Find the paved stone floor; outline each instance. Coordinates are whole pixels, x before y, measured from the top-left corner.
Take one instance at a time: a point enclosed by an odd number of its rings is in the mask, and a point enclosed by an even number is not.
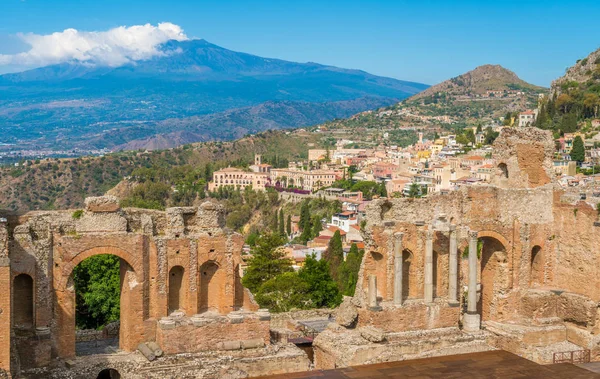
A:
[[[504,351],[491,351],[487,352],[422,359],[369,365],[332,370],[316,371],[292,374],[266,376],[261,379],[287,379],[310,378],[335,379],[360,378],[364,379],[387,378],[428,379],[433,378],[456,379],[511,379],[516,378],[551,379],[600,379],[600,375],[572,364],[540,365],[528,360]]]

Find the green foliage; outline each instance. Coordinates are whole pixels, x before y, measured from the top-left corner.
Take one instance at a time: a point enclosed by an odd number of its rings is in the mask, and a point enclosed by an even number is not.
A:
[[[579,163],[583,162],[585,159],[585,149],[583,141],[581,137],[580,136],[576,136],[573,142],[573,145],[570,154],[571,159],[578,162]]]
[[[73,281],[75,286],[76,298],[76,326],[81,329],[97,329],[109,323],[119,319],[120,311],[120,258],[112,255],[96,255],[85,260],[73,269]]]
[[[354,296],[356,285],[358,278],[358,274],[364,253],[364,250],[358,250],[357,245],[353,243],[350,250],[347,255],[345,261],[341,265],[339,271],[339,284],[341,293],[346,296]]]
[[[309,293],[310,289],[308,283],[301,278],[296,272],[291,271],[283,273],[264,282],[256,293],[255,299],[259,303],[261,307],[267,308],[273,312],[286,312],[295,309],[303,309],[311,306],[309,305],[310,298]]]
[[[283,209],[280,209],[279,213],[278,224],[278,231],[281,237],[286,235],[285,230],[285,221]]]
[[[328,262],[331,275],[337,283],[339,280],[339,268],[343,261],[344,261],[343,248],[340,231],[336,229],[336,231],[330,240],[327,248],[323,254],[322,259]]]
[[[332,308],[338,306],[341,302],[342,297],[337,285],[334,281],[330,273],[329,263],[325,260],[318,260],[313,256],[307,256],[304,265],[299,271],[298,275],[304,282],[308,284],[308,292],[311,302],[311,306],[319,308],[324,307]]]
[[[79,219],[83,216],[84,212],[83,210],[79,209],[80,210],[75,210],[72,214],[72,218],[75,219]]]
[[[260,236],[256,241],[256,243],[252,250],[252,258],[249,260],[247,270],[242,280],[243,285],[249,289],[252,293],[257,293],[262,284],[274,278],[281,273],[292,271],[292,261],[285,257],[285,253],[281,247],[284,241],[277,233],[271,233]]]
[[[465,137],[470,143],[474,145],[476,140],[474,132],[471,128],[468,128],[465,132]]]
[[[260,235],[259,234],[255,232],[250,232],[246,238],[245,243],[252,247],[256,245],[256,241],[257,241]]]
[[[484,143],[488,145],[491,145],[499,135],[499,132],[494,132],[492,128],[488,127],[486,130],[484,139],[485,139]]]
[[[354,192],[362,192],[364,199],[370,200],[376,196],[386,197],[387,193],[386,188],[384,183],[379,183],[372,181],[359,181],[354,183],[351,179],[345,180],[337,181],[332,184],[332,187],[337,188],[342,188]]]
[[[121,205],[124,207],[130,207],[150,209],[164,210],[171,191],[171,187],[165,183],[159,182],[146,182],[135,187],[130,196],[122,200]]]
[[[291,215],[288,214],[287,218],[286,227],[286,232],[288,236],[291,236],[292,232],[292,222]]]
[[[409,190],[408,197],[413,198],[418,198],[422,196],[422,189],[420,185],[416,183],[412,183],[409,188]]]
[[[341,295],[336,284],[330,276],[328,262],[316,260],[314,256],[307,256],[304,267],[302,267],[297,273],[293,271],[284,272],[264,282],[256,292],[255,298],[261,307],[269,308],[272,312],[286,312],[295,309],[319,308],[324,307],[332,308],[341,304]]]
[[[483,246],[483,241],[479,240],[478,239],[477,246],[477,256],[479,260],[481,257],[482,250]],[[468,258],[469,252],[469,246],[467,245],[464,250],[462,256],[464,259]]]

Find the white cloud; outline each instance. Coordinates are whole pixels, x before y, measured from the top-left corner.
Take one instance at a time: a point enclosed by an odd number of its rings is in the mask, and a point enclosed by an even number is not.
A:
[[[149,24],[127,27],[123,26],[100,32],[88,32],[69,29],[47,35],[41,35],[30,33],[16,35],[31,48],[28,51],[16,54],[0,55],[0,65],[13,65],[33,67],[37,67],[66,62],[75,61],[106,66],[117,67],[133,61],[143,60],[164,54],[158,49],[159,45],[169,40],[187,40],[187,37],[180,26],[166,22],[156,26]]]

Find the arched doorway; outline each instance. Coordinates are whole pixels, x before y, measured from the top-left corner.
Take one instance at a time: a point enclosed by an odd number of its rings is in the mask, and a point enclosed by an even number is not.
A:
[[[120,373],[116,370],[111,368],[112,369],[105,369],[101,371],[100,372],[97,377],[97,379],[120,379],[121,377]]]
[[[168,310],[169,314],[173,312],[181,310],[183,307],[184,303],[183,299],[184,293],[182,290],[183,279],[184,275],[184,268],[181,266],[175,266],[171,268],[169,273],[168,304]]]
[[[99,254],[84,259],[75,266],[69,281],[69,286],[75,293],[76,354],[80,356],[110,352],[119,348],[119,338],[121,314],[121,298],[129,283],[128,273],[133,271],[129,264],[117,256],[109,254]],[[99,330],[105,331],[100,335],[96,335],[92,341],[88,338],[77,339],[79,331],[85,335],[90,335]]]
[[[499,297],[507,292],[509,285],[509,273],[505,246],[498,240],[492,237],[483,237],[479,239],[481,250],[480,254],[481,270],[481,275],[480,279],[481,285],[481,297],[478,306],[482,321],[493,319],[497,315],[498,301]]]
[[[219,267],[214,261],[207,261],[200,268],[200,280],[199,303],[199,313],[210,311],[219,312],[219,300],[221,297],[221,289],[225,283],[222,283]]]
[[[543,283],[544,266],[542,250],[540,246],[537,245],[532,248],[531,252],[530,265],[530,286],[533,287],[539,285]]]
[[[32,329],[34,326],[34,285],[32,277],[27,274],[18,274],[13,281],[13,327],[20,329]]]
[[[499,173],[501,178],[507,179],[509,176],[507,165],[504,163],[500,163],[498,166]]]
[[[402,253],[402,296],[403,300],[413,297],[411,292],[414,279],[412,276],[414,269],[412,266],[413,259],[413,255],[411,251],[405,248]]]
[[[118,337],[113,340],[121,350],[133,351],[144,338],[144,283],[143,266],[127,252],[115,247],[106,246],[93,248],[78,253],[70,260],[62,260],[55,264],[54,271],[54,296],[55,322],[54,333],[56,333],[56,350],[58,358],[70,358],[76,356],[76,308],[77,302],[75,272],[77,266],[90,258],[103,255],[109,255],[118,262],[119,277],[113,277],[118,293],[116,300],[118,304],[118,318],[121,325],[114,330]],[[98,271],[102,270],[104,266],[100,266]],[[100,300],[101,305],[105,300]]]

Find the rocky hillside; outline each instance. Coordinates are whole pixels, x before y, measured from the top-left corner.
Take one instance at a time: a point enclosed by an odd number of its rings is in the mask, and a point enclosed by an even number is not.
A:
[[[455,77],[433,86],[409,99],[411,101],[428,98],[436,95],[459,96],[487,96],[490,91],[499,91],[509,93],[512,91],[539,91],[541,88],[528,83],[522,80],[513,72],[499,65],[484,65],[478,67],[473,70],[459,76]]]
[[[497,121],[508,112],[515,113],[523,110],[537,107],[539,95],[546,93],[547,89],[530,84],[520,79],[515,73],[497,65],[484,65],[466,73],[433,86],[399,103],[373,111],[366,111],[345,120],[336,120],[325,124],[331,127],[395,129],[406,127],[433,130],[437,128],[452,128],[470,125],[477,125],[491,121]]]
[[[0,210],[7,212],[23,212],[31,210],[82,208],[85,197],[101,195],[117,185],[133,173],[138,176],[159,175],[162,183],[169,183],[174,189],[177,183],[186,183],[185,188],[178,188],[178,193],[182,195],[178,203],[169,205],[185,205],[195,187],[212,176],[212,171],[232,163],[244,165],[253,162],[255,152],[263,155],[263,160],[273,163],[279,162],[283,164],[289,160],[306,158],[309,146],[320,146],[323,137],[316,134],[297,132],[268,131],[257,135],[230,142],[211,142],[188,145],[174,149],[146,152],[132,151],[110,154],[103,157],[85,157],[74,159],[50,159],[39,161],[28,161],[20,167],[0,167],[0,187],[2,191],[0,198]],[[127,195],[134,187],[123,183],[111,193],[118,195]],[[164,188],[149,188],[153,191],[164,191]]]
[[[575,64],[566,71],[565,75],[553,81],[552,86],[553,92],[560,92],[561,87],[573,82],[576,82],[582,84],[592,81],[597,82],[600,78],[600,48],[590,54],[586,58],[578,60]]]
[[[566,71],[565,75],[553,82],[550,96],[544,99],[540,106],[540,111],[536,123],[538,127],[553,130],[556,135],[578,131],[585,133],[585,138],[591,138],[598,134],[599,128],[593,125],[592,120],[600,117],[600,48],[585,58],[578,61]]]

